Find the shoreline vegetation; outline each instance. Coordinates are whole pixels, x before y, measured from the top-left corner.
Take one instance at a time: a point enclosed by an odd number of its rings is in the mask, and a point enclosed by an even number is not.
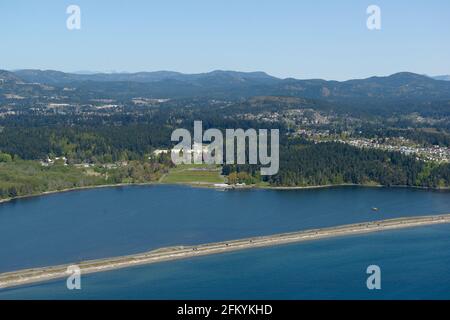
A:
[[[43,195],[74,190],[80,190],[92,188],[147,184],[180,184],[201,187],[214,187],[222,190],[235,189],[248,189],[252,188],[282,190],[295,190],[334,187],[338,186],[403,187],[434,190],[449,190],[450,166],[418,162],[402,155],[358,151],[337,145],[324,146],[293,141],[292,150],[282,150],[287,158],[280,158],[280,172],[273,176],[264,177],[259,174],[258,166],[246,165],[222,165],[192,164],[174,165],[167,154],[153,154],[135,160],[122,156],[123,160],[112,162],[103,162],[110,159],[97,160],[93,162],[78,162],[68,157],[54,157],[43,160],[25,160],[0,151],[0,203],[31,196]],[[305,158],[292,158],[288,155],[297,155],[301,153]],[[357,160],[343,155],[351,155],[356,152]],[[395,164],[395,166],[383,165],[384,161]],[[372,159],[373,163],[367,162],[366,156]]]
[[[39,193],[20,196],[9,198],[0,199],[0,204],[11,202],[17,200],[39,197],[50,195],[79,191],[83,191],[106,188],[114,188],[138,186],[178,185],[198,188],[206,188],[220,190],[248,190],[252,189],[285,191],[294,190],[299,190],[322,189],[344,187],[384,188],[403,188],[436,191],[446,191],[450,190],[450,187],[433,188],[429,187],[409,186],[389,186],[370,184],[334,184],[311,186],[278,186],[256,185],[249,185],[241,186],[229,185],[226,187],[207,182],[159,182],[151,181],[153,182],[137,183],[123,183],[113,184],[97,185],[69,188],[58,190],[41,192]]]
[[[369,184],[334,184],[311,186],[294,186],[296,187],[287,186],[248,185],[242,186],[228,185],[228,187],[216,186],[216,184],[207,182],[156,182],[137,183],[122,183],[114,184],[96,185],[79,187],[69,188],[26,195],[9,198],[0,199],[0,204],[11,202],[17,200],[39,197],[50,195],[79,191],[83,191],[106,188],[114,188],[138,186],[178,185],[198,188],[206,188],[220,190],[248,190],[252,189],[285,191],[294,190],[299,190],[322,189],[344,187],[382,188],[403,188],[436,191],[446,191],[450,190],[450,187],[437,188],[413,186],[389,186]]]
[[[151,264],[165,261],[169,261],[237,251],[241,250],[265,247],[330,238],[409,228],[450,223],[450,214],[416,217],[409,217],[361,223],[325,228],[307,230],[303,231],[248,238],[244,239],[205,244],[194,246],[179,246],[164,248],[142,253],[118,257],[86,261],[77,264],[83,274],[87,274]],[[10,272],[0,274],[0,289],[2,289],[68,277],[67,268],[73,264],[65,264],[63,265],[29,269]]]
[[[101,179],[99,175],[94,174],[95,170],[92,168],[85,169],[81,168],[71,168],[71,166],[55,166],[56,170],[65,172],[62,177],[62,182],[66,181],[66,177],[74,174],[73,169],[82,178],[91,177],[98,178],[94,180],[84,180],[81,186],[62,187],[54,190],[37,191],[12,197],[8,197],[0,198],[0,205],[9,202],[17,200],[44,196],[75,191],[81,191],[102,188],[116,188],[132,186],[171,185],[179,185],[200,188],[206,188],[215,189],[220,191],[257,189],[286,191],[293,190],[326,189],[324,188],[349,187],[386,188],[406,188],[437,191],[445,191],[450,190],[450,187],[433,187],[406,185],[385,185],[372,182],[366,183],[331,183],[320,185],[293,186],[273,185],[263,182],[251,180],[248,184],[243,181],[237,181],[230,182],[229,176],[224,176],[221,171],[220,166],[214,165],[179,165],[171,168],[166,164],[162,168],[158,168],[154,175],[149,175],[150,179],[119,179],[119,181],[111,183],[110,177],[106,171],[103,174],[107,180]],[[132,176],[139,172],[138,176],[142,176],[142,172],[138,170],[133,170]],[[11,181],[10,177],[5,181]],[[26,161],[23,163],[30,163],[30,161]],[[105,170],[103,169],[97,168],[97,170]],[[64,170],[69,171],[69,174]]]

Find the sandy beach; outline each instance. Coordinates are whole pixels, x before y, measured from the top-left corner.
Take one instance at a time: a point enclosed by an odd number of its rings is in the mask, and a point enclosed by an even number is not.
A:
[[[439,224],[450,223],[450,214],[429,216],[400,218],[339,226],[335,227],[309,230],[243,239],[230,241],[205,244],[194,246],[181,246],[159,249],[143,253],[125,256],[81,262],[77,264],[83,274],[87,274],[160,262],[235,251],[240,250],[271,246],[336,237],[384,231],[389,230],[408,228]],[[0,288],[6,288],[67,277],[67,268],[74,264],[66,264],[62,265],[22,270],[0,274]]]

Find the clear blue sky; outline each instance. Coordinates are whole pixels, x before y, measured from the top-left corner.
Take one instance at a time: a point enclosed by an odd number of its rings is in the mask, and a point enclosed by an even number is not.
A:
[[[0,0],[0,69],[40,68],[67,71],[143,71],[170,70],[191,73],[205,72],[217,69],[247,71],[264,71],[279,77],[346,79],[389,74],[401,71],[410,71],[429,75],[450,74],[450,0],[420,0],[313,0],[309,1],[295,0],[133,0],[126,1],[107,0]],[[366,27],[366,8],[371,4],[380,5],[382,12],[382,31],[369,31]],[[78,31],[66,30],[66,7],[71,4],[80,5],[82,14],[82,28]]]

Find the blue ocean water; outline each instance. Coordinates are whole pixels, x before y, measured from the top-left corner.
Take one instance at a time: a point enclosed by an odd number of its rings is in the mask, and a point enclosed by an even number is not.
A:
[[[66,288],[65,279],[26,287],[16,288],[0,291],[0,299],[450,299],[450,225],[433,226],[322,240],[208,256],[112,271],[82,276],[80,291],[70,291]],[[378,265],[381,269],[381,290],[368,290],[366,284],[367,277],[366,270],[369,265]]]
[[[372,220],[406,216],[445,213],[450,213],[450,193],[397,188],[368,188],[350,187],[291,191],[257,190],[219,192],[215,190],[176,186],[137,186],[131,187],[86,190],[18,200],[0,205],[0,272],[40,266],[45,266],[91,259],[124,255],[167,246],[196,244],[293,231],[318,227],[324,227]],[[378,212],[372,212],[371,207],[381,208]]]

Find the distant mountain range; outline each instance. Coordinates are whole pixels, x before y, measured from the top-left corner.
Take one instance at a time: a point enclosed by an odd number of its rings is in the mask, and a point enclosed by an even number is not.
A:
[[[0,78],[31,83],[37,83],[55,86],[71,86],[103,90],[110,86],[115,89],[120,88],[120,83],[131,90],[144,90],[151,95],[155,94],[163,96],[171,95],[180,96],[228,96],[281,95],[320,99],[373,98],[420,98],[425,97],[450,98],[450,83],[438,80],[445,80],[445,75],[436,80],[426,76],[405,72],[395,74],[385,77],[375,77],[344,81],[309,80],[287,79],[280,79],[261,72],[216,71],[198,74],[185,74],[168,71],[128,73],[75,74],[49,70],[20,70],[14,72],[0,71]],[[114,82],[118,84],[108,84]]]
[[[188,82],[199,82],[199,83],[212,81],[214,83],[228,84],[235,83],[242,83],[251,81],[258,82],[264,82],[280,80],[280,79],[270,76],[263,72],[247,72],[224,71],[218,70],[207,73],[195,74],[185,74],[177,72],[167,71],[128,73],[66,73],[58,71],[48,70],[19,70],[14,72],[17,76],[26,81],[31,82],[42,83],[54,85],[85,81],[110,82],[140,82],[145,83],[172,80]]]
[[[441,76],[437,76],[431,77],[436,80],[450,81],[450,75],[442,75]]]
[[[67,73],[51,70],[24,69],[11,72],[25,81],[35,83],[43,83],[53,85],[64,84],[83,81],[112,82],[141,82],[145,83],[172,80],[188,82],[206,82],[211,81],[217,84],[242,84],[246,82],[252,82],[272,83],[284,81],[312,81],[310,80],[300,80],[292,78],[282,79],[269,75],[264,72],[243,72],[216,70],[208,73],[190,74],[186,74],[178,72],[168,71],[142,72],[132,73],[121,72],[102,73],[87,71],[82,71],[74,73]],[[346,81],[342,81],[341,83],[364,80],[389,78],[393,76],[404,75],[416,75],[412,73],[403,72],[387,77],[374,77],[366,79],[358,79]],[[450,81],[450,75],[431,76],[432,79],[437,80]],[[327,81],[331,83],[338,83],[338,81]]]
[[[291,78],[280,79],[261,72],[214,71],[200,74],[186,74],[168,71],[129,73],[78,74],[47,70],[21,70],[12,72],[0,70],[0,103],[5,94],[16,95],[36,100],[40,97],[59,96],[71,101],[82,101],[86,102],[90,99],[107,98],[125,102],[136,97],[161,98],[200,98],[227,99],[243,99],[259,96],[272,96],[295,97],[321,101],[342,108],[349,106],[353,109],[364,110],[374,109],[387,111],[400,110],[420,110],[425,107],[431,112],[450,109],[450,81],[443,81],[447,76],[438,77],[437,80],[427,76],[406,72],[397,73],[389,76],[343,81],[328,81],[319,79],[301,80]]]
[[[0,81],[5,82],[7,81],[22,82],[22,81],[18,76],[11,72],[3,70],[0,70]]]

